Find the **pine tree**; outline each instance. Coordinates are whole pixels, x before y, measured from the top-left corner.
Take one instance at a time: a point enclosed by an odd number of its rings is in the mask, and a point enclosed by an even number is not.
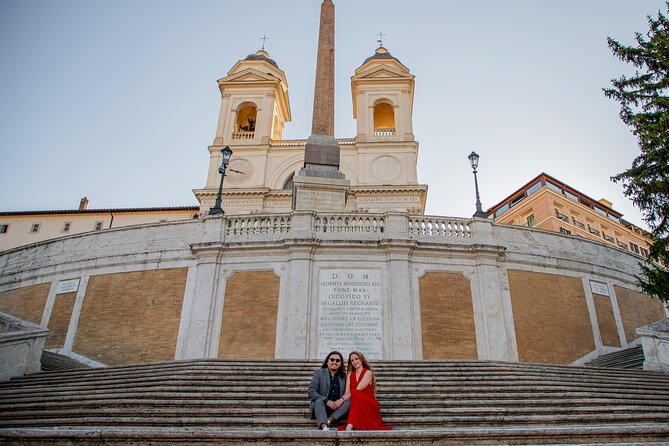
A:
[[[654,240],[650,247],[650,254],[645,263],[641,264],[641,273],[637,277],[638,284],[644,293],[669,303],[669,216],[669,19],[659,11],[657,19],[648,15],[649,30],[646,34],[636,33],[636,46],[625,46],[608,37],[608,45],[616,57],[636,67],[636,73],[632,76],[612,80],[613,88],[604,89],[605,95],[621,103],[620,117],[637,138],[641,153],[627,170],[611,178],[614,182],[623,184],[624,192],[642,212],[644,219],[651,229],[651,234]],[[669,14],[669,2],[667,2],[667,11]]]

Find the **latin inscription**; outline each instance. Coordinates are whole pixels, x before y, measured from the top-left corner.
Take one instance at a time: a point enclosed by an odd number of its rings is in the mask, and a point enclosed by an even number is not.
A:
[[[382,357],[381,274],[380,270],[321,270],[319,278],[318,357],[323,357],[333,350],[339,350],[346,356],[350,351],[358,350],[368,357],[377,359]]]

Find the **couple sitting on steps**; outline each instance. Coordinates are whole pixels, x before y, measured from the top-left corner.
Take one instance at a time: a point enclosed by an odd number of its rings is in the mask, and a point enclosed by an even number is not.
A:
[[[376,381],[370,366],[365,357],[360,352],[354,351],[349,354],[347,372],[345,368],[342,354],[336,350],[328,354],[320,369],[314,371],[308,390],[308,396],[311,401],[310,406],[311,416],[317,420],[319,429],[326,431],[334,424],[348,416],[348,420],[346,426],[339,426],[339,430],[389,430],[393,427],[383,425],[383,421],[380,415],[380,406],[375,396]]]

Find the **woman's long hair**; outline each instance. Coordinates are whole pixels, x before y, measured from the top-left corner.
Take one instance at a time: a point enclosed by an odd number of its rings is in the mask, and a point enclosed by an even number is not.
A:
[[[372,371],[372,367],[365,357],[361,352],[357,351],[353,351],[349,354],[347,368],[348,373],[352,373],[356,370],[352,367],[351,357],[353,354],[357,355],[361,361],[362,367],[368,370]],[[372,374],[372,381],[371,383],[373,392],[376,393],[376,379],[375,374]]]
[[[336,355],[339,356],[340,362],[340,366],[337,372],[337,375],[344,379],[346,378],[346,373],[344,365],[343,355],[338,351],[331,351],[325,358],[323,364],[322,362],[321,368],[328,368],[328,363],[329,359],[332,355]]]

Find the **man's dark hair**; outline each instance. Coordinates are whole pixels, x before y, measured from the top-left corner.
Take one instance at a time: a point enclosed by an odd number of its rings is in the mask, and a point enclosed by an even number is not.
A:
[[[344,378],[346,377],[346,369],[344,365],[344,361],[343,356],[339,351],[331,351],[326,357],[321,367],[322,368],[327,368],[329,359],[332,355],[338,355],[341,361],[340,362],[340,366],[336,374]]]

